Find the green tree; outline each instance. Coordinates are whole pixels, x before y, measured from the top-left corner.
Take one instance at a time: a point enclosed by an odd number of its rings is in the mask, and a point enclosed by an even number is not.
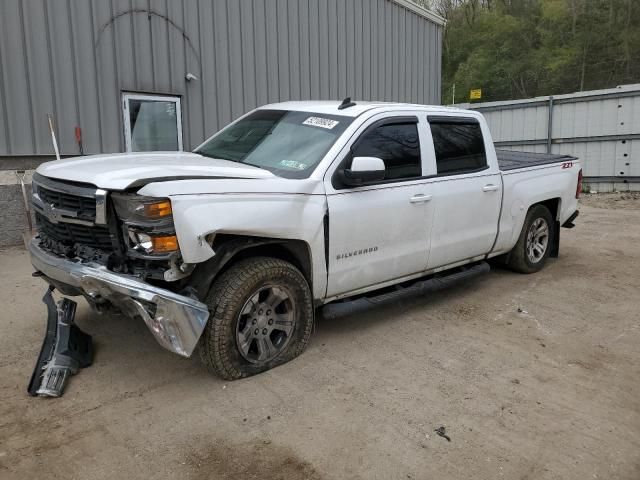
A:
[[[443,52],[443,98],[448,104],[455,83],[458,101],[467,101],[470,88],[483,88],[483,101],[522,98],[612,87],[622,84],[640,82],[640,0],[433,0],[422,3],[446,18]]]

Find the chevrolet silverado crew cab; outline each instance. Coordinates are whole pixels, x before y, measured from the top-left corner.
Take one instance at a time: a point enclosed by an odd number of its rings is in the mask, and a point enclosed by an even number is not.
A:
[[[34,173],[32,200],[38,232],[28,247],[35,272],[65,296],[83,296],[98,312],[113,309],[145,323],[162,347],[188,358],[197,348],[208,369],[226,379],[238,379],[272,368],[301,354],[310,340],[316,309],[331,302],[365,296],[470,271],[496,256],[517,272],[530,273],[540,270],[550,256],[558,256],[560,226],[573,227],[581,185],[581,170],[577,158],[556,155],[496,152],[487,124],[480,113],[445,107],[383,103],[355,103],[347,99],[341,102],[291,102],[269,105],[251,111],[204,142],[193,152],[137,153],[89,156],[44,163]]]

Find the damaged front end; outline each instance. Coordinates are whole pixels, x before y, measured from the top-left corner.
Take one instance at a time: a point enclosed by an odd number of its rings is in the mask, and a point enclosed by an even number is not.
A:
[[[160,344],[167,349],[182,356],[189,357],[195,348],[206,324],[209,314],[207,306],[192,296],[179,294],[172,291],[154,286],[131,275],[112,272],[102,265],[55,256],[40,248],[40,241],[37,237],[31,240],[29,247],[32,264],[44,277],[49,283],[59,289],[64,295],[83,295],[94,304],[112,306],[129,317],[142,319]]]
[[[190,356],[208,319],[208,308],[190,293],[187,279],[194,267],[182,262],[173,219],[171,201],[166,198],[145,197],[132,191],[110,192],[90,185],[49,178],[35,173],[32,185],[32,204],[35,211],[38,234],[29,244],[31,263],[49,284],[54,286],[64,295],[74,296],[82,295],[99,311],[116,310],[132,318],[142,318],[162,346],[182,356]]]
[[[84,296],[92,307],[99,311],[114,311],[144,321],[158,342],[165,348],[182,356],[189,357],[195,348],[206,324],[209,314],[207,306],[198,300],[189,285],[189,277],[195,266],[183,263],[174,225],[171,202],[166,198],[145,197],[132,191],[109,192],[88,184],[83,184],[48,178],[36,173],[33,178],[32,204],[36,215],[37,234],[28,245],[31,261],[37,272],[51,287],[44,300],[49,310],[47,334],[29,389],[30,394],[56,396],[61,395],[67,378],[91,360],[75,355],[69,345],[76,341],[90,351],[90,340],[72,323],[76,304],[65,298],[56,306],[51,295],[52,287],[66,296]]]

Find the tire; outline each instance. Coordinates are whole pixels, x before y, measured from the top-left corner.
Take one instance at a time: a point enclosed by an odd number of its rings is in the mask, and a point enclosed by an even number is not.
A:
[[[308,283],[300,271],[289,262],[269,257],[255,257],[240,261],[225,272],[215,281],[205,301],[210,311],[210,317],[201,338],[199,346],[201,359],[209,371],[227,380],[234,380],[257,374],[292,360],[304,351],[309,341],[313,327],[314,316],[313,301]]]
[[[528,274],[537,272],[543,268],[550,253],[555,232],[555,223],[551,214],[547,207],[543,205],[534,205],[527,213],[521,233],[517,242],[509,255],[509,259],[507,264],[509,268],[515,271]],[[546,226],[546,238],[543,233],[543,226]]]

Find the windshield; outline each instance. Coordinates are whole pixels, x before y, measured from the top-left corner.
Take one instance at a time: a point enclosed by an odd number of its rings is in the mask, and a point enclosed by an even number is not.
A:
[[[329,149],[352,121],[352,117],[293,111],[269,110],[257,110],[222,131],[196,149],[195,153],[211,157],[252,165],[269,170],[275,174],[287,178],[307,178]]]

